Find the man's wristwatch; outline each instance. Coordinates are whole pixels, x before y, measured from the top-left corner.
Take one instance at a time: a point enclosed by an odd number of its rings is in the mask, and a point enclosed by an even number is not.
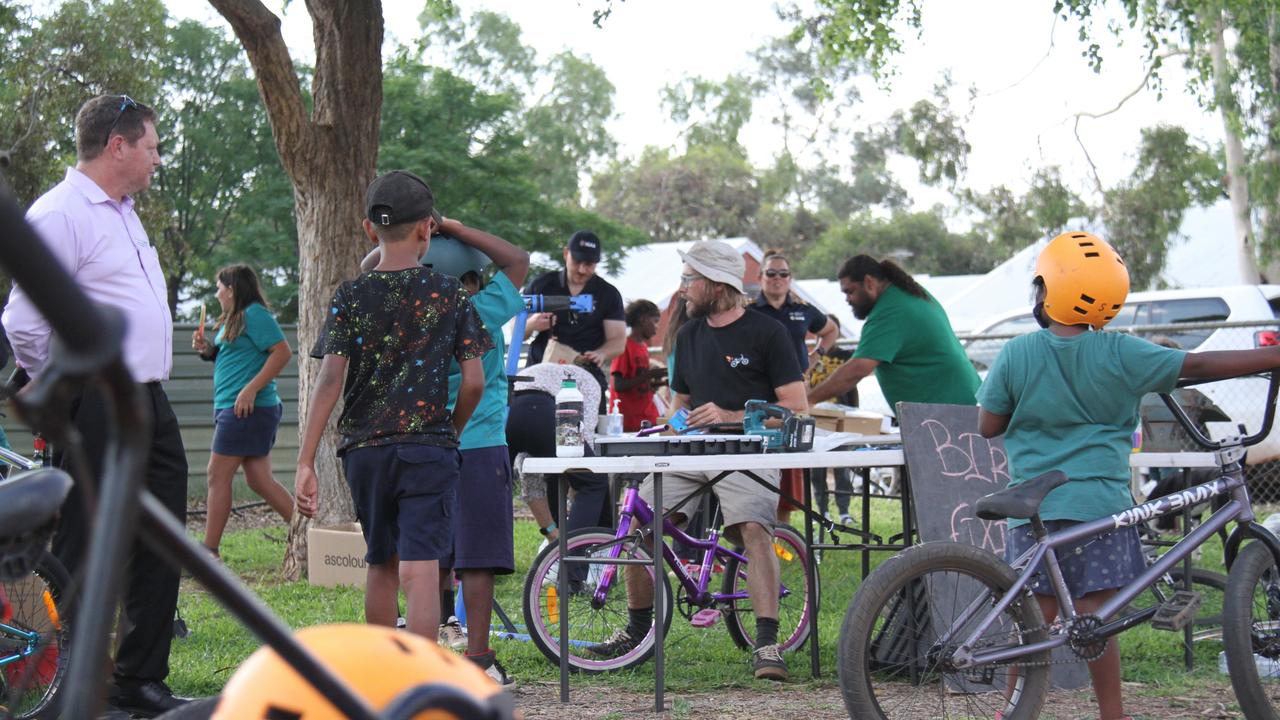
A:
[[[545,537],[549,536],[551,532],[557,529],[557,524],[554,522],[552,522],[546,527],[539,528],[540,534]]]

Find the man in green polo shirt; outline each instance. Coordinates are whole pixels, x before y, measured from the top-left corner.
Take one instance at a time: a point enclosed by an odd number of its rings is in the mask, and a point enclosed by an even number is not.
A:
[[[973,405],[980,380],[955,336],[945,312],[939,303],[905,271],[890,260],[878,261],[866,255],[857,255],[848,260],[838,274],[841,289],[857,318],[866,320],[854,356],[840,367],[826,380],[807,392],[810,406],[852,390],[860,380],[874,371],[890,408],[896,410],[897,402],[923,402]]]

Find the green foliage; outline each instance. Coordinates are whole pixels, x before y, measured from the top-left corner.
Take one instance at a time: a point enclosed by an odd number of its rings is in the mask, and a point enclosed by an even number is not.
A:
[[[899,260],[901,265],[913,274],[923,273],[936,275],[985,273],[1004,257],[980,232],[954,233],[947,228],[941,211],[936,208],[927,212],[897,212],[888,218],[877,218],[864,213],[828,230],[796,266],[795,271],[802,277],[835,279],[839,268],[848,258],[856,254],[867,254],[877,258],[891,257]]]
[[[593,162],[615,154],[616,145],[605,124],[614,114],[613,97],[615,88],[601,68],[568,52],[562,52],[552,58],[547,68],[551,81],[551,89],[523,113],[523,124],[532,163],[529,175],[539,179],[541,193],[553,202],[579,203],[579,177]]]
[[[616,146],[605,124],[614,116],[614,86],[599,66],[566,50],[542,62],[533,49],[523,44],[520,28],[504,15],[480,11],[464,19],[451,5],[447,10],[429,8],[419,17],[424,33],[416,51],[405,53],[405,60],[445,69],[488,94],[506,96],[513,105],[511,114],[522,133],[527,151],[525,175],[536,180],[543,197],[554,204],[580,205],[579,180],[593,164],[613,155]]]
[[[946,94],[950,82],[935,89],[935,101],[919,100],[908,109],[895,112],[890,122],[890,131],[895,133],[898,149],[918,163],[920,181],[930,185],[944,184],[953,187],[965,170],[970,146],[967,141],[961,119],[952,113]]]
[[[536,167],[521,124],[522,109],[512,94],[487,92],[449,71],[402,58],[390,64],[385,72],[379,169],[409,168],[422,173],[433,187],[442,213],[499,235],[529,250],[556,250],[574,230],[590,226],[614,245],[632,245],[644,240],[640,233],[568,203],[554,203],[543,194],[538,177],[531,169]]]
[[[1004,184],[983,193],[965,191],[965,203],[980,215],[974,229],[983,235],[997,248],[1000,255],[1007,257],[1041,238],[1054,236],[1067,229],[1068,222],[1074,219],[1089,216],[1092,212],[1078,196],[1064,184],[1058,167],[1052,166],[1036,172],[1025,195],[1018,196]]]
[[[1125,182],[1106,193],[1103,217],[1107,230],[1107,238],[1125,260],[1133,287],[1145,287],[1157,281],[1166,257],[1170,239],[1176,237],[1187,207],[1211,203],[1222,194],[1218,178],[1223,175],[1217,157],[1192,142],[1184,129],[1173,126],[1158,126],[1143,130],[1135,173]]]
[[[22,6],[7,6],[0,21],[3,25],[3,51],[0,55],[0,152],[8,155],[7,179],[20,202],[29,203],[62,178],[66,166],[74,163],[74,119],[76,111],[89,98],[100,93],[126,93],[147,104],[153,104],[161,83],[155,66],[166,40],[165,9],[161,0],[115,0],[108,2],[69,0],[41,18]]]
[[[646,228],[652,242],[664,242],[747,235],[751,232],[753,218],[760,205],[760,190],[753,168],[736,150],[719,144],[690,147],[685,154],[673,157],[667,150],[648,148],[637,161],[619,161],[594,177],[592,187],[598,211],[603,215],[630,226]]]
[[[754,81],[741,74],[729,76],[722,83],[700,78],[688,78],[676,84],[665,86],[661,93],[662,103],[674,121],[685,126],[683,133],[688,148],[713,145],[723,146],[745,156],[745,151],[738,142],[738,134],[751,117],[752,98],[758,87]]]
[[[260,274],[268,301],[284,323],[295,320],[298,277],[297,247],[290,186],[279,163],[266,114],[256,86],[243,59],[239,45],[213,29],[188,20],[172,28],[159,69],[166,85],[159,110],[166,157],[154,183],[160,199],[143,220],[162,257],[173,306],[186,298],[205,297],[210,311],[218,308],[212,301],[216,269],[229,263],[246,263]],[[235,151],[227,152],[227,139],[234,138]]]
[[[797,42],[806,37],[816,38],[820,48],[819,58],[824,67],[835,67],[846,63],[865,62],[876,76],[884,76],[890,58],[901,51],[900,30],[905,26],[918,30],[921,26],[921,9],[918,0],[816,0],[812,14],[805,16],[795,4],[783,12],[783,17],[796,23],[790,38]]]

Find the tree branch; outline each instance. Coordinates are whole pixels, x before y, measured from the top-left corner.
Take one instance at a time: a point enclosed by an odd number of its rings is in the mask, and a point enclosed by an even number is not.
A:
[[[300,87],[290,54],[282,36],[280,19],[258,0],[209,0],[210,4],[228,21],[243,46],[255,72],[257,83],[270,119],[274,137],[282,164],[295,182],[309,174],[306,161],[312,154],[306,150],[315,144],[314,130],[307,118]]]
[[[1163,60],[1168,58],[1188,54],[1186,49],[1177,48],[1155,57],[1141,80],[1134,89],[1121,98],[1112,109],[1096,113],[1083,112],[1074,114],[1073,133],[1090,167],[1095,184],[1095,188],[1099,195],[1103,194],[1103,186],[1095,164],[1092,159],[1080,135],[1079,130],[1080,121],[1084,118],[1099,119],[1119,111],[1126,103],[1145,88]]]

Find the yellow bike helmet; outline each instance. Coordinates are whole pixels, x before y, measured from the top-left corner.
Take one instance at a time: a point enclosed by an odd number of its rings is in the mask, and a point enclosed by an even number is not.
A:
[[[511,720],[514,714],[514,701],[475,664],[418,636],[384,627],[358,624],[334,624],[301,629],[294,637],[319,661],[352,686],[375,710],[384,711],[408,691],[419,688],[431,695],[433,685],[441,701],[414,715],[412,720]],[[212,719],[217,720],[268,720],[276,718],[299,720],[346,720],[344,716],[272,649],[264,646],[248,658],[227,683]]]
[[[1052,239],[1038,257],[1034,274],[1044,282],[1045,290],[1043,313],[1053,320],[1066,325],[1087,324],[1099,330],[1113,319],[1124,304],[1129,288],[1129,276],[1123,260],[1105,240],[1087,232],[1067,232]]]

